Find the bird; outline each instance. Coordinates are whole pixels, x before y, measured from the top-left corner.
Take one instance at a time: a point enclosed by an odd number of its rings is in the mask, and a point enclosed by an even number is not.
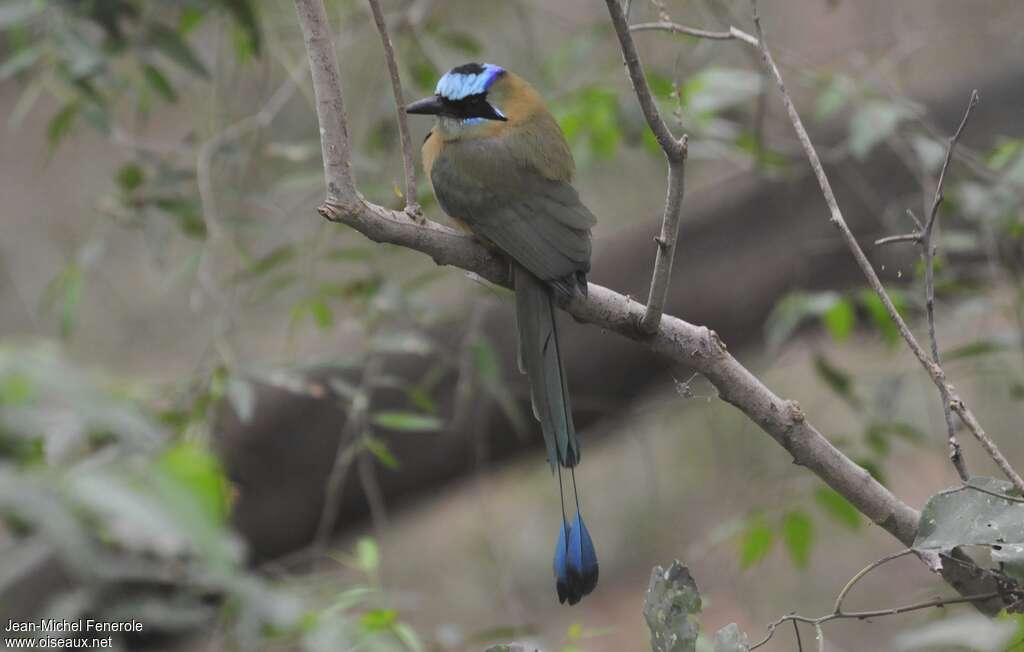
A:
[[[581,514],[574,470],[580,460],[580,445],[575,431],[556,315],[556,300],[586,296],[591,253],[591,229],[597,222],[572,185],[576,165],[564,134],[538,92],[523,78],[495,64],[471,62],[452,68],[438,80],[434,94],[405,106],[406,113],[435,116],[436,121],[422,144],[422,163],[439,206],[454,222],[505,257],[510,265],[515,298],[519,370],[528,377],[534,416],[540,423],[549,465],[557,471],[562,515],[553,563],[558,602],[574,605],[595,589],[600,571],[593,542]],[[570,524],[566,516],[562,469],[570,470],[576,513]]]

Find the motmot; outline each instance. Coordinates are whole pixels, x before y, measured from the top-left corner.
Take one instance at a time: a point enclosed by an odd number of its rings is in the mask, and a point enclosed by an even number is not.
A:
[[[422,145],[422,161],[438,204],[454,221],[506,257],[511,265],[518,339],[519,368],[528,378],[534,415],[540,423],[549,464],[557,471],[562,514],[553,565],[559,602],[577,603],[597,586],[599,561],[580,510],[574,470],[580,459],[580,448],[574,426],[555,310],[556,297],[568,299],[587,294],[586,275],[590,269],[591,229],[597,221],[571,184],[576,166],[564,134],[538,92],[524,78],[493,64],[468,63],[451,69],[438,80],[434,95],[407,105],[406,113],[436,116],[436,122]],[[571,525],[566,519],[561,468],[570,470],[576,509]]]

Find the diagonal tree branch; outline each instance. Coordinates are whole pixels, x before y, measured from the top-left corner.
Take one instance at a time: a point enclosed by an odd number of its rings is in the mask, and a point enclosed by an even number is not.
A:
[[[358,203],[362,203],[359,198],[351,168],[350,145],[339,70],[336,60],[334,46],[323,2],[319,1],[297,2],[296,9],[309,61],[319,121],[326,188],[328,202],[352,208]]]
[[[645,75],[631,34],[626,15],[618,0],[606,0],[611,19],[623,53],[625,63],[635,92],[648,125],[664,153],[668,162],[667,194],[660,235],[655,239],[657,247],[651,285],[645,313],[639,322],[641,332],[651,334],[657,331],[665,307],[681,217],[681,209],[685,191],[685,168],[688,152],[687,135],[677,140],[672,134],[661,116]]]
[[[730,354],[715,332],[668,315],[662,317],[658,330],[649,336],[637,332],[646,307],[628,297],[591,282],[588,295],[565,302],[560,306],[580,321],[623,335],[676,363],[693,368],[714,384],[723,400],[735,406],[792,455],[795,463],[806,467],[874,522],[908,547],[916,536],[919,513],[896,497],[867,472],[837,449],[807,420],[797,403],[778,397]],[[403,214],[365,201],[356,190],[349,162],[349,148],[339,73],[322,0],[295,0],[310,62],[325,163],[327,199],[318,212],[327,219],[347,224],[372,240],[394,244],[425,253],[439,264],[456,266],[507,287],[510,283],[507,264],[470,236],[431,222],[419,226]],[[989,594],[996,589],[993,581],[975,566],[966,564],[943,564],[943,576],[963,595]],[[1001,605],[992,601],[975,604],[987,612],[994,612]]]
[[[897,310],[874,269],[844,219],[822,164],[784,83],[781,73],[765,43],[756,0],[751,0],[758,43],[766,69],[775,79],[788,115],[807,158],[816,177],[829,210],[831,223],[836,227],[871,287],[880,299],[904,340],[925,369],[948,402],[950,409],[957,414],[983,447],[1018,490],[1024,493],[1024,479],[1014,470],[993,441],[989,438],[972,412],[947,381],[943,369],[929,357]]]

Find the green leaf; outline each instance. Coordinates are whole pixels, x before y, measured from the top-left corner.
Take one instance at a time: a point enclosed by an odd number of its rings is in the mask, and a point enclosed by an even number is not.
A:
[[[836,394],[852,406],[857,407],[862,403],[854,391],[853,378],[849,374],[832,363],[822,354],[815,354],[813,362],[816,375]]]
[[[844,298],[838,300],[822,314],[822,320],[833,339],[837,341],[845,341],[851,333],[855,322],[855,310],[852,302]]]
[[[47,139],[51,149],[55,149],[62,139],[67,135],[80,111],[80,106],[76,100],[65,104],[49,121],[46,129]]]
[[[916,539],[913,546],[915,550],[933,550],[944,552],[963,545],[984,545],[1024,550],[1024,503],[1010,501],[970,488],[941,492],[931,497],[922,511]],[[1020,498],[1019,494],[1010,482],[984,477],[976,476],[970,479],[970,485],[980,487],[986,491]]]
[[[392,609],[374,609],[364,613],[360,620],[362,627],[371,632],[388,631],[396,624],[398,613]]]
[[[861,527],[861,517],[857,509],[842,496],[829,487],[821,487],[815,493],[815,500],[828,516],[849,529],[855,531]]]
[[[66,266],[47,286],[46,293],[47,303],[56,309],[58,313],[60,336],[65,339],[71,336],[77,321],[78,309],[81,294],[82,274],[81,268],[73,263]]]
[[[847,76],[838,74],[830,77],[828,83],[818,95],[815,105],[815,119],[819,121],[824,120],[846,106],[856,90],[856,82]]]
[[[987,164],[996,171],[1000,171],[1004,168],[1013,160],[1017,157],[1024,147],[1024,140],[1020,139],[1004,139],[993,150],[987,157]]]
[[[245,270],[236,276],[236,280],[249,279],[258,278],[276,270],[283,265],[293,260],[296,256],[298,252],[294,245],[288,244],[276,247],[263,256],[248,264]]]
[[[745,633],[742,632],[735,623],[732,623],[722,628],[716,633],[713,644],[713,652],[749,652],[749,641]]]
[[[808,565],[813,542],[813,530],[811,517],[805,512],[798,510],[786,512],[782,520],[782,539],[794,565],[799,568],[804,568]]]
[[[334,315],[332,309],[321,299],[314,297],[302,301],[294,305],[291,311],[291,322],[293,327],[299,325],[308,316],[312,317],[317,326],[322,330],[328,330],[334,325]]]
[[[408,56],[404,57],[408,62],[411,77],[418,87],[424,89],[433,88],[440,75],[438,70],[424,54],[423,58],[414,58],[412,59]]]
[[[673,81],[669,78],[659,74],[652,72],[647,74],[647,80],[653,95],[657,98],[662,100],[666,100],[670,99],[675,89]]]
[[[684,107],[693,114],[715,114],[725,109],[745,104],[757,95],[761,88],[761,74],[740,68],[708,67],[683,84]]]
[[[849,144],[851,152],[855,157],[862,160],[866,158],[877,145],[890,137],[901,123],[912,115],[910,111],[906,106],[892,102],[880,100],[872,100],[867,102],[855,112],[851,118],[849,129]]]
[[[159,470],[168,477],[185,486],[207,514],[217,522],[222,522],[226,519],[229,502],[229,485],[218,458],[206,449],[194,443],[186,442],[174,446],[166,451],[159,460],[157,465]]]
[[[813,317],[821,317],[843,299],[836,292],[825,292],[809,293],[797,292],[786,295],[778,302],[766,321],[765,326],[765,334],[767,346],[772,350],[776,350],[787,340],[806,319]]]
[[[394,634],[409,652],[422,652],[424,647],[420,639],[413,629],[407,623],[399,622],[394,625],[392,630]]]
[[[200,210],[200,204],[196,198],[188,197],[160,197],[151,201],[152,205],[164,214],[171,217],[185,236],[196,239],[203,239],[207,235],[206,226]]]
[[[411,432],[437,431],[442,428],[442,421],[436,417],[431,415],[400,411],[381,411],[371,415],[371,422],[378,426],[392,430]]]
[[[587,86],[574,93],[556,106],[556,117],[562,127],[567,139],[577,153],[582,165],[592,158],[610,158],[615,152],[622,138],[622,131],[620,124],[619,101],[616,94],[606,89],[594,86]]]
[[[14,372],[0,380],[0,405],[5,405],[14,407],[27,405],[35,399],[37,395],[37,390],[35,384],[29,376],[20,372]]]
[[[11,78],[28,69],[40,59],[44,51],[42,47],[27,47],[18,51],[0,65],[0,81],[4,81]]]
[[[759,142],[754,134],[750,132],[743,132],[736,138],[734,143],[737,148],[755,158],[758,163],[766,167],[781,169],[786,167],[789,163],[787,156],[777,151],[767,148],[764,142]]]
[[[333,600],[330,609],[338,611],[345,611],[365,602],[368,598],[372,596],[372,589],[362,586],[358,586],[343,591],[336,595]]]
[[[408,389],[407,396],[412,404],[425,412],[436,413],[437,409],[436,403],[425,388],[417,386]]]
[[[1008,342],[1000,339],[987,339],[979,340],[948,350],[942,354],[941,360],[947,363],[954,360],[980,356],[995,353],[999,353],[1007,351],[1014,347]]]
[[[249,0],[219,0],[226,7],[245,37],[244,39],[246,51],[257,56],[261,53],[262,39],[257,10],[259,3]],[[236,39],[236,48],[241,46]]]
[[[167,101],[172,103],[177,101],[178,97],[170,82],[160,69],[154,65],[146,63],[142,67],[143,75],[148,84]]]
[[[358,540],[356,546],[356,564],[359,569],[365,573],[372,574],[378,570],[380,562],[380,554],[378,546],[374,539],[367,537],[363,537]]]
[[[890,441],[885,430],[872,422],[865,431],[865,440],[871,450],[877,455],[884,457],[888,455],[890,448]]]
[[[183,68],[203,78],[209,78],[209,73],[204,63],[178,32],[158,23],[152,23],[146,36],[146,42],[170,59]]]
[[[740,547],[739,560],[741,568],[748,568],[761,562],[771,549],[774,542],[774,531],[768,523],[758,516],[749,521],[743,534]]]
[[[254,59],[258,55],[257,46],[252,42],[251,34],[243,29],[233,26],[230,30],[231,39],[234,46],[235,54],[239,62],[245,63]]]
[[[925,436],[915,426],[902,422],[894,422],[872,421],[865,430],[865,441],[874,453],[881,457],[887,456],[890,450],[892,437],[897,436],[913,443],[919,443],[925,441]]]
[[[492,384],[501,382],[501,376],[500,365],[492,344],[488,338],[484,337],[478,337],[471,343],[474,366],[479,377],[482,382]]]
[[[129,193],[138,188],[143,184],[145,179],[144,172],[138,164],[134,163],[128,163],[120,167],[116,176],[117,183],[123,192]]]
[[[519,405],[512,397],[502,377],[501,366],[491,341],[486,336],[481,336],[471,343],[474,367],[484,390],[490,398],[496,402],[501,410],[517,432],[525,432],[527,425]]]
[[[185,36],[201,24],[207,14],[203,11],[194,7],[184,7],[181,11],[178,22],[178,31],[181,35]]]
[[[858,295],[860,303],[864,306],[872,320],[888,343],[893,344],[899,341],[900,337],[898,328],[889,315],[882,301],[875,292],[869,289],[864,289]],[[902,305],[903,301],[899,293],[890,293],[890,298],[898,312],[902,317],[903,310]]]
[[[384,441],[370,435],[366,435],[363,439],[363,444],[370,453],[385,467],[392,470],[398,470],[400,467],[400,463],[393,453]]]

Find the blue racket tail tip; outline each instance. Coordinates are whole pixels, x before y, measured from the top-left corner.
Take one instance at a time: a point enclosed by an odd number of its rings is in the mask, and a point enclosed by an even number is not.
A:
[[[595,549],[589,532],[578,510],[571,526],[563,520],[556,546],[554,561],[554,572],[556,580],[556,589],[560,603],[576,604],[585,596],[591,593],[598,583],[599,567]]]

